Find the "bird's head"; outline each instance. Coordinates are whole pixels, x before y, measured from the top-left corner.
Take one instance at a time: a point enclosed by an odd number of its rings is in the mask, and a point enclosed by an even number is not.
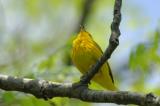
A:
[[[91,34],[85,30],[84,26],[80,26],[80,31],[78,35],[78,37],[84,37],[89,38],[87,37],[92,38]]]

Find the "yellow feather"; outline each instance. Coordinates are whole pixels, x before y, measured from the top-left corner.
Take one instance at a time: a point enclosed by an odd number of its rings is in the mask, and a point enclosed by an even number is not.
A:
[[[80,32],[74,41],[73,42],[72,56],[72,60],[74,64],[82,74],[85,74],[98,60],[102,55],[103,53],[101,49],[98,44],[94,41],[91,35],[83,29],[82,28]],[[113,76],[111,72],[110,66],[109,65],[107,61],[101,68],[98,73],[94,76],[92,80],[100,85],[105,88],[109,90],[117,90],[117,89],[114,84]]]

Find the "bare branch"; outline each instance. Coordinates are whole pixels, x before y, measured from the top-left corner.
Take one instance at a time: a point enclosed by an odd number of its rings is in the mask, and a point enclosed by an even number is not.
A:
[[[46,99],[56,97],[64,97],[75,98],[79,99],[83,101],[92,102],[103,103],[107,103],[126,104],[134,104],[144,106],[160,106],[160,102],[159,97],[157,97],[150,93],[151,94],[147,94],[147,95],[124,91],[110,92],[112,91],[101,91],[88,89],[88,88],[83,86],[81,87],[74,88],[71,83],[67,83],[62,84],[62,83],[51,82],[43,80],[36,80],[23,78],[11,77],[13,76],[0,75],[0,89],[2,89],[8,91],[18,91],[31,94],[37,97],[38,98],[42,98]]]

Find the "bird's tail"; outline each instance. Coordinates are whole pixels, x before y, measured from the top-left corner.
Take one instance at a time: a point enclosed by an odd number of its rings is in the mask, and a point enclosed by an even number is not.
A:
[[[114,84],[114,82],[113,75],[112,75],[110,67],[108,63],[105,63],[102,67],[100,71],[101,71],[102,74],[100,75],[102,75],[100,79],[102,80],[99,80],[99,84],[105,88],[112,91],[117,91],[118,89]]]
[[[114,83],[110,84],[106,82],[102,82],[101,80],[101,87],[102,85],[105,89],[113,91],[118,91],[118,88],[113,84]]]
[[[105,88],[105,89],[113,91],[118,91],[118,88],[114,85],[115,84],[107,80],[103,77],[102,76],[98,82],[98,84]],[[97,82],[97,81],[96,80],[96,82]]]

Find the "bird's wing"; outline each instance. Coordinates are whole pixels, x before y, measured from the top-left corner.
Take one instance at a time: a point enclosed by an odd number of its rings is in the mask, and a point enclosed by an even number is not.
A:
[[[110,66],[108,62],[106,62],[109,70],[109,74],[111,78],[113,83],[114,83],[114,80],[112,72]],[[94,41],[92,42],[95,44],[99,51],[101,51],[101,54],[103,54],[103,52],[99,45]]]

